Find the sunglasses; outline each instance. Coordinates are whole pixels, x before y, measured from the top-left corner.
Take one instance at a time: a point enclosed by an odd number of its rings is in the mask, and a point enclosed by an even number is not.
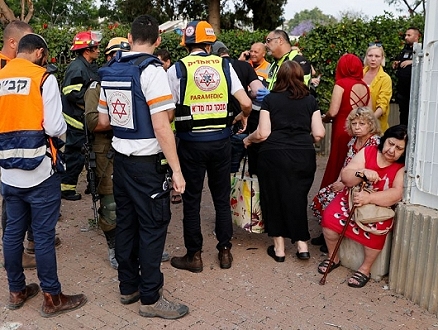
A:
[[[369,43],[369,47],[374,46],[378,47],[382,47],[382,43],[378,43],[372,42],[373,43]]]
[[[266,40],[266,44],[269,44],[272,40],[281,38],[279,37],[276,37],[272,38],[266,38],[265,42]]]

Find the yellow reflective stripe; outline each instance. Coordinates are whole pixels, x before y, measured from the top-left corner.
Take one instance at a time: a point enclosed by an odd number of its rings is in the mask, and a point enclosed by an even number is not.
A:
[[[226,128],[226,125],[224,124],[222,125],[208,125],[200,127],[193,127],[192,130],[194,131],[198,130],[215,129],[221,129]]]
[[[69,184],[65,184],[61,183],[61,191],[76,190],[76,185]]]
[[[81,122],[71,117],[64,113],[63,114],[64,118],[67,124],[75,128],[82,130],[84,129],[84,124]]]
[[[62,91],[63,94],[66,95],[73,91],[80,91],[83,85],[84,84],[78,84],[74,85],[70,85],[63,88]]]
[[[219,118],[220,119],[228,116],[228,113],[212,113],[208,114],[194,114],[192,115],[194,120],[211,119],[215,119]]]

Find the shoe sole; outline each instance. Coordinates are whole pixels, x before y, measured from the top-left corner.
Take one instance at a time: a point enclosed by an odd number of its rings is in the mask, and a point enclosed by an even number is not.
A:
[[[203,271],[203,267],[197,268],[181,268],[176,265],[172,262],[172,259],[171,262],[171,266],[172,266],[177,269],[190,271],[191,272],[195,273],[199,273]]]
[[[143,317],[159,317],[165,319],[178,319],[188,314],[188,311],[184,313],[174,316],[166,316],[160,315],[157,313],[151,313],[143,312],[139,311],[139,315]]]
[[[88,299],[85,297],[84,301],[82,301],[79,305],[75,307],[70,309],[62,310],[52,313],[48,314],[41,310],[40,313],[41,316],[47,318],[54,317],[59,315],[65,313],[79,309],[87,303]]]

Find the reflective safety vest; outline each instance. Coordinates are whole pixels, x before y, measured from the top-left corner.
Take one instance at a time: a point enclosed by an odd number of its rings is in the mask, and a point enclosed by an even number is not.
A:
[[[141,88],[140,77],[143,70],[150,64],[158,66],[162,65],[160,60],[155,56],[142,53],[122,56],[122,52],[119,51],[113,59],[107,65],[98,70],[101,81],[101,87],[104,91],[112,128],[114,136],[121,139],[144,139],[155,138],[149,108]]]
[[[27,60],[21,58],[17,58],[10,61],[7,66],[0,71],[0,114],[0,167],[7,169],[14,169],[32,170],[39,166],[46,155],[47,149],[47,140],[43,126],[44,114],[44,107],[40,88],[47,77],[45,68],[34,64]]]
[[[272,90],[276,81],[277,75],[278,72],[280,67],[285,60],[294,60],[294,58],[298,55],[298,51],[297,50],[293,50],[288,53],[287,53],[279,60],[273,63],[270,67],[267,81],[268,83],[268,90]],[[311,72],[307,73],[309,74],[304,73],[304,83],[305,83],[307,87],[311,78]]]
[[[268,77],[268,75],[270,70],[270,66],[271,64],[265,60],[263,60],[263,62],[258,66],[253,68],[258,76],[263,78],[265,81]]]
[[[229,103],[230,101],[231,78],[230,71],[230,66],[229,61],[217,56],[204,54],[192,54],[176,62],[176,68],[177,76],[180,80],[180,104],[176,104],[175,121],[175,127],[177,132],[189,132],[193,131],[222,129],[231,126],[234,117],[233,110]]]

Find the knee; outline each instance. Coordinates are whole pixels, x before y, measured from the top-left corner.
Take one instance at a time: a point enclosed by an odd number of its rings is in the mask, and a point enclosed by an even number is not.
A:
[[[337,240],[339,238],[339,234],[336,232],[326,227],[323,227],[323,231],[324,237],[326,240]]]

